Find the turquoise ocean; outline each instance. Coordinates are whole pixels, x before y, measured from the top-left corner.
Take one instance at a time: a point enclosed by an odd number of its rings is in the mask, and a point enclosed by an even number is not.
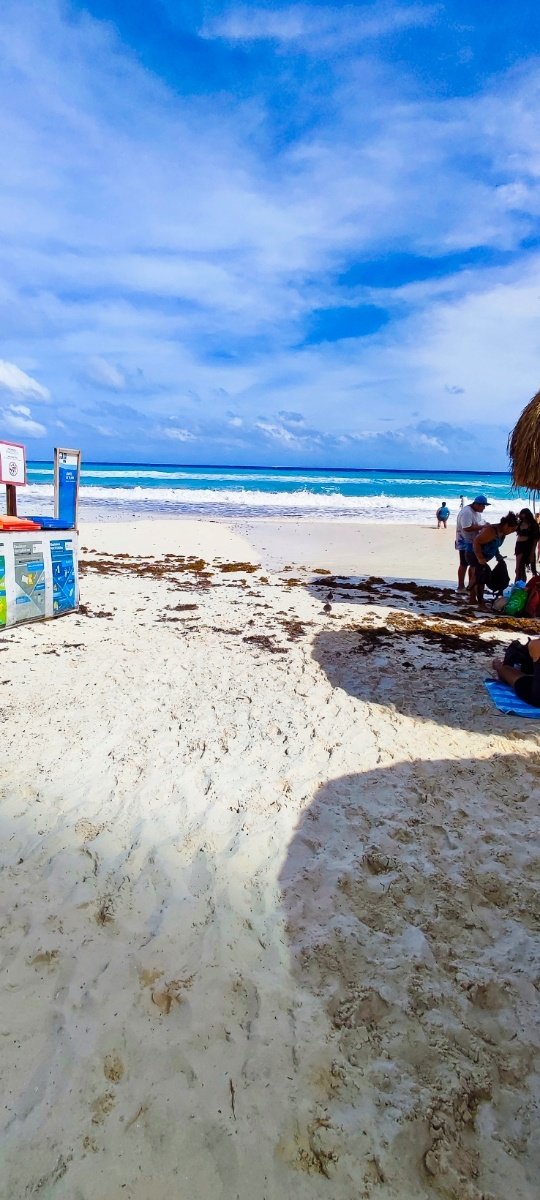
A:
[[[494,516],[528,501],[526,493],[513,493],[509,476],[505,473],[400,471],[389,470],[286,468],[216,466],[165,466],[157,464],[82,463],[80,519],[118,520],[142,517],[198,517],[230,519],[262,517],[433,523],[435,509],[446,499],[454,519],[463,496],[465,502],[484,492],[492,503]],[[47,462],[31,462],[28,466],[28,487],[20,493],[19,513],[51,514],[53,506],[53,465]]]

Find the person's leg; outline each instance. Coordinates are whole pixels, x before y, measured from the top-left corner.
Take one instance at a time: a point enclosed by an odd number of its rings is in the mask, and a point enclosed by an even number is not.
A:
[[[445,518],[443,522],[444,529],[448,528],[447,527],[447,521]]]
[[[501,659],[494,659],[492,663],[493,668],[501,681],[506,683],[513,687],[519,678],[526,678],[525,673],[518,669],[505,664]]]
[[[526,567],[525,558],[523,554],[516,554],[516,567],[515,582],[522,581],[526,581]]]
[[[467,564],[465,552],[463,550],[459,550],[458,583],[458,590],[462,591],[465,587],[465,580],[467,569]]]
[[[473,551],[467,551],[467,562],[469,569],[469,573],[468,586],[471,603],[475,603],[478,599],[477,588],[477,561]]]

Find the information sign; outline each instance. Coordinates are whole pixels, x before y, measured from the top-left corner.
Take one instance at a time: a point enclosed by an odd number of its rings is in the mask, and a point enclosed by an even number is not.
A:
[[[73,529],[77,526],[78,506],[78,499],[81,453],[77,450],[57,448],[55,452],[55,517],[60,519]]]
[[[25,451],[24,446],[14,443],[9,443],[4,441],[0,441],[0,484],[22,486],[26,484],[26,468]]]

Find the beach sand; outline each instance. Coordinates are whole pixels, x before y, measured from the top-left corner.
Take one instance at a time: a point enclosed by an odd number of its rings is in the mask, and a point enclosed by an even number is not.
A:
[[[540,1192],[538,1022],[540,981],[538,803],[540,792],[540,723],[502,716],[482,688],[495,647],[517,635],[500,619],[472,617],[449,589],[456,575],[452,531],[374,525],[163,521],[82,527],[81,611],[73,616],[1,632],[0,691],[2,701],[1,840],[1,949],[2,1200],[419,1200],[536,1200]],[[441,587],[330,584],[316,570],[442,582]]]

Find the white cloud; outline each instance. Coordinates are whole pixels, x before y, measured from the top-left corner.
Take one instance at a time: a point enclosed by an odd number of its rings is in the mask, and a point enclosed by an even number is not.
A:
[[[126,384],[125,376],[119,368],[105,359],[98,356],[96,356],[88,360],[84,370],[84,374],[89,381],[106,390],[116,391],[120,391],[124,389]]]
[[[7,391],[15,395],[26,396],[35,399],[48,401],[50,397],[48,389],[39,384],[34,378],[27,374],[13,363],[0,359],[0,389]]]
[[[254,422],[253,429],[260,432],[269,440],[290,447],[304,448],[308,446],[313,446],[320,443],[322,439],[320,432],[314,429],[290,428],[288,423],[282,420],[275,420],[262,418]]]
[[[393,446],[397,448],[430,448],[440,453],[449,454],[448,448],[440,438],[428,435],[414,428],[404,429],[384,432],[368,430],[353,433],[341,439],[345,442],[361,442],[382,443],[387,446]]]
[[[110,418],[121,450],[136,443],[143,454],[147,429],[168,441],[191,441],[189,396],[199,398],[214,443],[237,430],[295,450],[313,444],[317,428],[345,437],[386,416],[402,429],[414,408],[422,421],[442,410],[469,428],[491,422],[509,425],[540,380],[538,325],[539,263],[525,253],[510,269],[474,270],[402,288],[354,289],[337,278],[350,265],[401,250],[431,256],[481,246],[512,252],[537,221],[540,210],[539,64],[533,61],[464,98],[425,96],[420,80],[405,79],[370,46],[367,60],[356,35],[374,39],[400,26],[435,19],[434,6],[408,5],[231,9],[227,21],[241,16],[251,30],[282,21],[281,49],[262,47],[279,71],[286,45],[311,36],[314,51],[356,24],[351,50],[343,43],[339,72],[297,81],[289,98],[286,136],[276,138],[271,96],[277,80],[252,98],[220,100],[169,89],[119,46],[113,26],[66,13],[54,0],[34,0],[32,22],[25,21],[24,4],[5,0],[0,33],[6,80],[0,87],[0,129],[5,195],[0,201],[0,316],[7,362],[0,364],[0,384],[15,398],[47,400],[49,391],[14,364],[39,362],[68,428],[86,421],[77,382],[85,372],[90,387],[120,391],[128,399],[144,389],[144,420],[119,413],[113,419],[98,393],[91,425]],[[388,306],[392,320],[375,335],[316,346],[302,344],[310,310],[362,302]],[[253,413],[278,413],[254,424]],[[291,419],[303,412],[305,426]]]
[[[283,8],[260,8],[242,5],[231,7],[229,11],[206,22],[201,31],[203,37],[246,42],[267,40],[287,45],[297,43],[307,44],[314,52],[320,53],[341,44],[348,45],[385,37],[404,30],[429,25],[440,11],[440,5],[431,4],[371,5],[369,9],[358,10],[350,6],[345,7],[298,4]]]
[[[24,435],[28,437],[41,437],[46,435],[47,431],[43,425],[33,419],[31,411],[28,407],[21,405],[11,405],[1,411],[1,421],[3,425],[9,432],[20,435]]]
[[[195,435],[190,431],[184,428],[176,427],[167,427],[157,430],[158,436],[172,441],[187,442],[195,441],[196,439]]]

